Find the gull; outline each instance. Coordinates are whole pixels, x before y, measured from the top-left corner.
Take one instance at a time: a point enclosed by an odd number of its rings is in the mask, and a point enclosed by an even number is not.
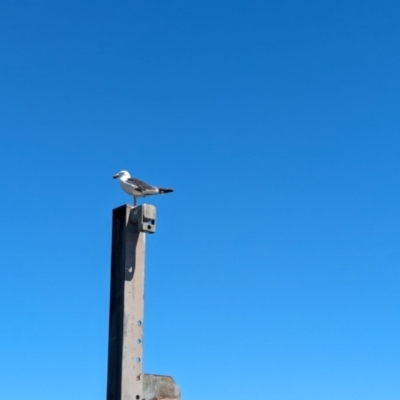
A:
[[[123,170],[113,176],[113,179],[118,179],[122,190],[129,194],[133,196],[133,205],[137,206],[136,205],[137,197],[145,197],[151,195],[161,194],[173,192],[173,189],[165,188],[161,188],[154,186],[148,184],[140,180],[131,177],[128,171]]]

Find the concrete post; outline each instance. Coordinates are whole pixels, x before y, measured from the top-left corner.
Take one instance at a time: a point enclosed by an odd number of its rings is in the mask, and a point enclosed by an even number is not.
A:
[[[141,400],[143,396],[143,331],[145,244],[145,232],[155,232],[155,207],[145,204],[138,207],[124,205],[113,210],[111,274],[109,341],[108,368],[107,400]]]
[[[125,205],[113,210],[112,235],[111,278],[108,364],[107,400],[180,400],[180,389],[171,377],[159,375],[143,374],[143,328],[144,294],[145,250],[145,233],[154,233],[156,229],[156,211],[153,205],[144,204],[138,207]]]

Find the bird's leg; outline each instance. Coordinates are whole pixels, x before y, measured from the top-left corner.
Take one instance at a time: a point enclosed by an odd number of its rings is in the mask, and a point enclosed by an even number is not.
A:
[[[136,206],[136,204],[137,200],[135,196],[133,196],[133,205]]]

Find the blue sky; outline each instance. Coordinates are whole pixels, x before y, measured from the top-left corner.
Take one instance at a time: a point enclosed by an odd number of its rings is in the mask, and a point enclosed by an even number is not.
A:
[[[157,233],[147,240],[145,343],[145,371],[174,376],[187,400],[257,398],[279,400],[398,400],[400,391],[399,247],[399,211],[400,4],[395,1],[155,1],[1,1],[0,6],[0,183],[2,188],[0,222],[1,309],[0,350],[0,397],[9,400],[96,400],[105,398],[107,358],[111,219],[111,209],[130,201],[110,177],[122,168],[153,184],[174,187],[173,195],[148,199],[158,210]]]

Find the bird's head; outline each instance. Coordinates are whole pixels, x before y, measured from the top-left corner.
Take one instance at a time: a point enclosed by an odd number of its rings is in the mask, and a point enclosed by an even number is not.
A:
[[[124,170],[121,171],[113,176],[113,179],[122,178],[130,178],[130,176],[129,172],[128,172]]]

